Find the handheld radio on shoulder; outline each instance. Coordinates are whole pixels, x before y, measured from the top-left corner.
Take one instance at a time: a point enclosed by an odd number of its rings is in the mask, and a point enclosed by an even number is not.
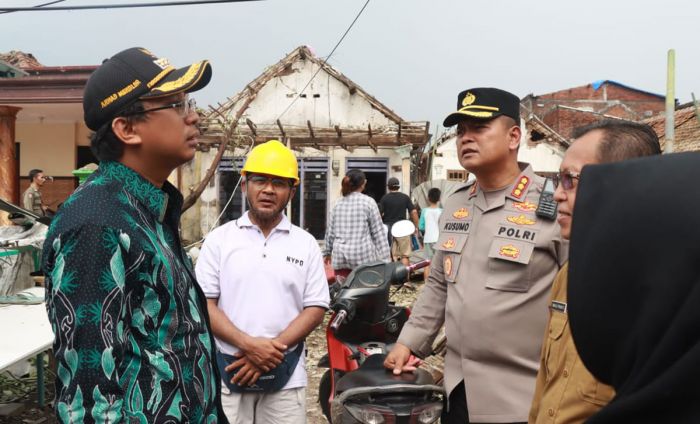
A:
[[[536,211],[536,215],[539,217],[550,220],[555,220],[557,215],[557,203],[553,198],[555,189],[554,184],[551,178],[546,178],[542,191],[540,195],[539,202]]]

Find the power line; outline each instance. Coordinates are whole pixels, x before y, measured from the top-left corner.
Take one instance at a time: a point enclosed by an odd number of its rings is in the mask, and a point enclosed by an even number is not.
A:
[[[37,12],[38,11],[57,11],[80,10],[103,9],[138,8],[173,6],[198,5],[203,4],[209,4],[232,3],[240,2],[261,1],[259,0],[193,0],[192,1],[145,3],[118,4],[100,5],[65,6],[47,7],[0,7],[0,13],[27,11]]]
[[[361,15],[367,6],[370,0],[367,0],[350,25],[344,33],[330,53],[323,61],[323,65],[326,65],[328,61],[347,35]],[[277,120],[278,120],[291,108],[304,92],[317,75],[321,70],[324,66],[320,66],[304,87],[294,99],[287,107],[278,117]]]
[[[56,0],[51,2],[40,4],[32,7],[35,8],[40,8],[44,6],[48,6],[49,5],[63,2],[64,0]],[[12,13],[14,11],[3,11],[5,12],[0,12],[0,14]]]

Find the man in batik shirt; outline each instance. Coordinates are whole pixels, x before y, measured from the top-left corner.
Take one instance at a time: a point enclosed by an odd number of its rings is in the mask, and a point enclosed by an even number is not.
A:
[[[66,201],[51,225],[44,247],[43,268],[47,278],[47,309],[55,336],[54,349],[57,366],[56,393],[56,412],[60,422],[124,422],[157,423],[165,422],[226,423],[220,404],[220,382],[213,355],[214,341],[210,330],[205,297],[195,280],[192,265],[182,247],[178,233],[182,196],[166,179],[174,169],[193,158],[199,132],[196,127],[199,117],[187,93],[204,87],[211,78],[211,67],[205,60],[178,70],[143,48],[132,48],[119,53],[102,64],[92,75],[86,86],[83,102],[86,124],[93,132],[91,146],[100,163],[99,169]]]

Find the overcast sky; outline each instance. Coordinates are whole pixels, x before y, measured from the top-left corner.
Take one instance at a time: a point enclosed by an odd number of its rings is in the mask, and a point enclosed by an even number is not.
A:
[[[538,0],[443,1],[439,0],[371,0],[361,17],[328,62],[407,120],[430,120],[433,134],[436,126],[456,105],[457,92],[475,86],[498,86],[522,97],[528,94],[543,94],[607,78],[639,89],[664,94],[666,89],[666,62],[668,48],[676,49],[676,97],[683,103],[691,100],[691,91],[700,99],[700,2],[689,0],[584,1]],[[205,58],[210,60],[214,70],[211,84],[195,96],[201,105],[223,101],[299,45],[309,45],[319,57],[327,56],[366,0],[272,0],[259,2],[135,9],[58,12],[19,12],[0,15],[0,52],[19,50],[33,54],[45,66],[94,65],[124,48],[142,46],[180,66]],[[59,5],[106,4],[153,1],[147,0],[67,0]],[[0,7],[28,6],[42,3],[46,0],[0,0]]]

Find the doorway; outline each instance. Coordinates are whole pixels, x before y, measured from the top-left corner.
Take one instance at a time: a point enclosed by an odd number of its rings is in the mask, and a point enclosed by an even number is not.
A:
[[[219,191],[218,196],[220,209],[226,207],[219,222],[221,225],[229,221],[236,219],[243,215],[245,200],[239,182],[241,176],[240,171],[244,162],[243,158],[224,157],[220,160],[218,168],[219,186]]]
[[[363,193],[373,198],[377,203],[387,191],[386,185],[388,172],[388,158],[346,158],[346,170],[354,169],[358,169],[364,172],[367,179],[367,185]]]
[[[329,158],[309,157],[307,158],[298,158],[300,182],[295,196],[292,202],[292,223],[306,230],[318,240],[322,240],[325,236],[328,201],[328,182]]]

